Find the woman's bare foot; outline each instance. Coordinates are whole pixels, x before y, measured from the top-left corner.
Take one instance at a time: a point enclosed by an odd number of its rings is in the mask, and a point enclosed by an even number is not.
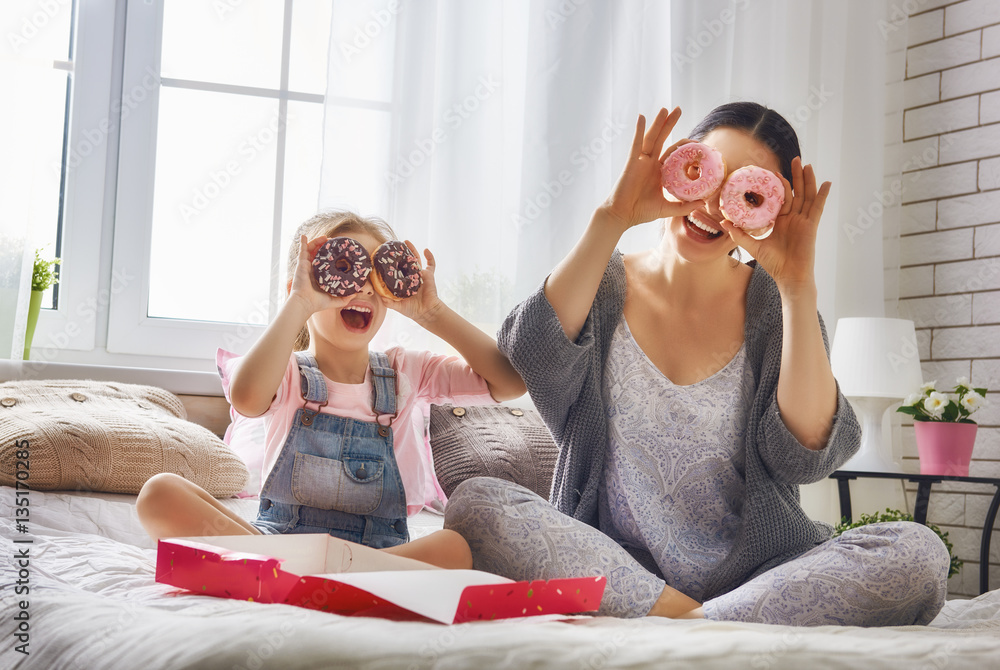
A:
[[[700,619],[705,617],[701,604],[677,590],[669,586],[665,586],[660,596],[647,615],[678,619]]]

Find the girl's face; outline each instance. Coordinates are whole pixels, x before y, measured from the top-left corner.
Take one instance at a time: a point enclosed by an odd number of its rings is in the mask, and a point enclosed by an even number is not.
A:
[[[311,346],[316,347],[320,341],[346,351],[366,348],[383,323],[386,315],[386,309],[381,297],[376,294],[369,278],[359,293],[339,300],[334,306],[313,314],[308,321]],[[368,233],[352,232],[346,234],[364,247],[370,256],[382,242]]]
[[[674,249],[684,258],[690,261],[710,260],[728,255],[735,245],[720,223],[724,218],[721,209],[721,199],[722,185],[716,192],[706,198],[706,206],[696,210],[686,217],[673,217],[668,227],[668,233],[674,241]],[[780,175],[780,164],[776,155],[763,143],[741,130],[725,127],[719,127],[707,134],[700,142],[719,150],[726,163],[727,176],[737,169],[750,165],[756,165]]]

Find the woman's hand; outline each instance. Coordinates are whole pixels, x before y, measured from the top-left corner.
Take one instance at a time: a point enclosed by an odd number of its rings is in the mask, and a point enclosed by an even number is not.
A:
[[[312,259],[316,252],[329,238],[322,236],[307,241],[304,234],[300,239],[300,249],[289,291],[288,300],[297,300],[303,305],[309,315],[326,309],[343,307],[353,299],[353,295],[342,297],[335,297],[318,288],[313,277],[312,268]]]
[[[436,264],[434,256],[429,249],[425,249],[424,254],[426,261],[425,267],[421,271],[422,284],[416,294],[408,298],[396,301],[383,298],[383,302],[388,308],[396,311],[422,325],[429,319],[435,316],[443,304],[438,295],[434,275]],[[406,239],[405,244],[415,256],[420,257],[415,246],[411,241]]]
[[[602,206],[603,210],[622,226],[623,231],[635,225],[666,217],[683,216],[704,205],[704,201],[680,202],[668,200],[664,197],[661,179],[661,167],[664,160],[679,146],[690,141],[685,139],[663,150],[663,145],[681,115],[680,107],[668,113],[664,107],[660,110],[649,129],[645,132],[645,117],[639,115],[629,156],[622,173],[612,193]]]
[[[782,293],[794,293],[803,288],[811,289],[815,287],[814,266],[817,229],[831,186],[831,182],[824,182],[817,191],[815,174],[811,165],[802,166],[801,159],[797,157],[792,160],[791,168],[793,180],[791,185],[779,174],[785,189],[785,200],[769,235],[761,239],[756,238],[724,219],[722,224],[733,240],[748,251],[762,266],[774,280]]]

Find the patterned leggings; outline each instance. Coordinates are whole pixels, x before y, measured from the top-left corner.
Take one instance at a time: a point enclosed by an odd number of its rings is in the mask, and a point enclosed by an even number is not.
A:
[[[935,533],[924,526],[910,522],[871,524],[846,532],[758,576],[730,592],[703,603],[706,619],[808,626],[825,625],[878,626],[928,624],[944,604],[949,560],[947,550]],[[471,546],[475,568],[520,581],[603,574],[608,581],[598,614],[621,617],[646,616],[667,582],[638,563],[627,551],[599,530],[557,511],[550,503],[524,487],[494,478],[477,478],[464,481],[451,495],[446,509],[445,526],[462,534]]]

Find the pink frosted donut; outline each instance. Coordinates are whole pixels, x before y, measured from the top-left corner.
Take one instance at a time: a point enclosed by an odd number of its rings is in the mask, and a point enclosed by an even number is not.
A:
[[[721,210],[724,216],[736,226],[748,230],[755,230],[767,227],[775,221],[784,201],[784,187],[780,180],[773,172],[757,166],[747,166],[734,171],[728,178],[721,194]]]
[[[360,292],[365,284],[372,269],[371,259],[364,247],[349,237],[335,237],[327,240],[317,251],[312,261],[313,274],[319,287],[324,291],[336,297],[343,297]]]
[[[692,142],[680,146],[670,154],[662,166],[661,171],[662,186],[666,191],[682,201],[691,201],[703,199],[715,192],[723,182],[726,172],[725,162],[720,152],[710,146],[697,142]]]

